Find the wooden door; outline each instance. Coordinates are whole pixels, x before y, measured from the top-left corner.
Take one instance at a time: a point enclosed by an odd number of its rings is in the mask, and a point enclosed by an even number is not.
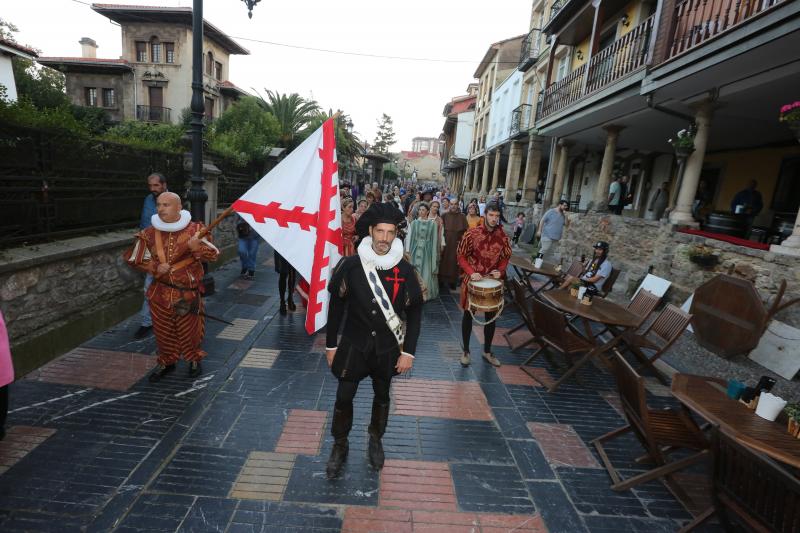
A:
[[[163,87],[148,87],[149,99],[149,120],[156,121],[163,121]]]

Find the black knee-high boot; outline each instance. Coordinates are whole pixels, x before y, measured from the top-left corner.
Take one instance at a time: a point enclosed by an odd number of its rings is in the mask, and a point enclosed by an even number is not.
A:
[[[334,413],[331,428],[331,433],[334,438],[334,444],[327,464],[326,473],[328,478],[334,478],[338,476],[347,457],[349,449],[348,436],[352,427],[353,419],[353,410],[352,405],[348,408],[344,409],[334,409]]]
[[[381,440],[385,432],[388,420],[389,410],[389,404],[373,402],[372,409],[371,422],[368,429],[369,436],[368,451],[369,460],[372,466],[377,470],[381,470],[384,464],[385,456]]]

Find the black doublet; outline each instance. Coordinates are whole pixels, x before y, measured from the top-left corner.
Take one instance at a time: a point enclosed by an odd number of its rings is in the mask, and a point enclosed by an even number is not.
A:
[[[329,283],[330,300],[328,316],[326,345],[330,348],[338,347],[332,366],[332,371],[339,379],[357,381],[369,375],[389,380],[396,372],[395,368],[400,352],[395,336],[390,329],[369,285],[358,255],[342,258],[336,267]],[[414,267],[402,258],[393,269],[377,271],[388,298],[393,298],[395,286],[394,278],[400,278],[397,294],[392,303],[395,312],[407,325],[402,351],[414,355],[420,331],[421,321],[422,291]],[[341,340],[337,342],[337,337],[343,317],[345,322]]]

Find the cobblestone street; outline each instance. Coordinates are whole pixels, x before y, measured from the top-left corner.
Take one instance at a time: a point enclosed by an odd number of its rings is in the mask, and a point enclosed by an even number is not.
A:
[[[285,317],[278,315],[277,280],[270,254],[263,254],[254,281],[238,280],[239,266],[235,261],[214,272],[218,292],[207,300],[207,313],[235,324],[207,321],[205,373],[197,380],[189,379],[185,363],[158,384],[148,383],[147,373],[154,365],[155,338],[133,340],[139,317],[125,321],[12,385],[8,437],[0,443],[0,529],[4,531],[229,532],[238,533],[293,531],[560,532],[675,531],[691,517],[659,481],[615,493],[590,440],[622,425],[611,375],[589,365],[553,394],[517,368],[530,351],[511,353],[502,334],[518,321],[510,310],[500,320],[493,350],[504,366],[496,370],[481,359],[477,334],[472,341],[473,365],[463,369],[459,363],[461,314],[453,292],[425,305],[422,334],[412,375],[393,380],[391,413],[385,440],[387,463],[379,474],[366,461],[367,431],[373,391],[367,381],[360,386],[344,476],[329,482],[323,473],[332,442],[329,432],[336,384],[324,361],[324,335],[306,336],[300,311]],[[611,459],[627,475],[643,467],[633,461],[643,452],[632,436],[608,447]],[[673,404],[666,389],[653,381],[648,401],[654,406]],[[544,383],[559,373],[543,359],[536,373]],[[699,473],[682,474],[690,485]]]

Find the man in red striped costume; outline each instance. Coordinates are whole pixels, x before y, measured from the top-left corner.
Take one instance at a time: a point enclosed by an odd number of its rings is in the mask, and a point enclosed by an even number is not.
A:
[[[157,214],[152,216],[152,226],[138,233],[133,247],[126,252],[125,257],[131,267],[153,275],[154,280],[146,295],[149,301],[158,350],[158,366],[149,377],[150,382],[157,382],[174,369],[177,362],[181,357],[190,363],[189,376],[195,377],[201,374],[201,360],[206,354],[201,347],[204,331],[203,303],[202,299],[204,274],[202,262],[216,260],[220,251],[210,242],[211,235],[199,239],[197,234],[205,227],[200,223],[192,222],[188,211],[182,210],[179,195],[166,191],[157,197]]]

